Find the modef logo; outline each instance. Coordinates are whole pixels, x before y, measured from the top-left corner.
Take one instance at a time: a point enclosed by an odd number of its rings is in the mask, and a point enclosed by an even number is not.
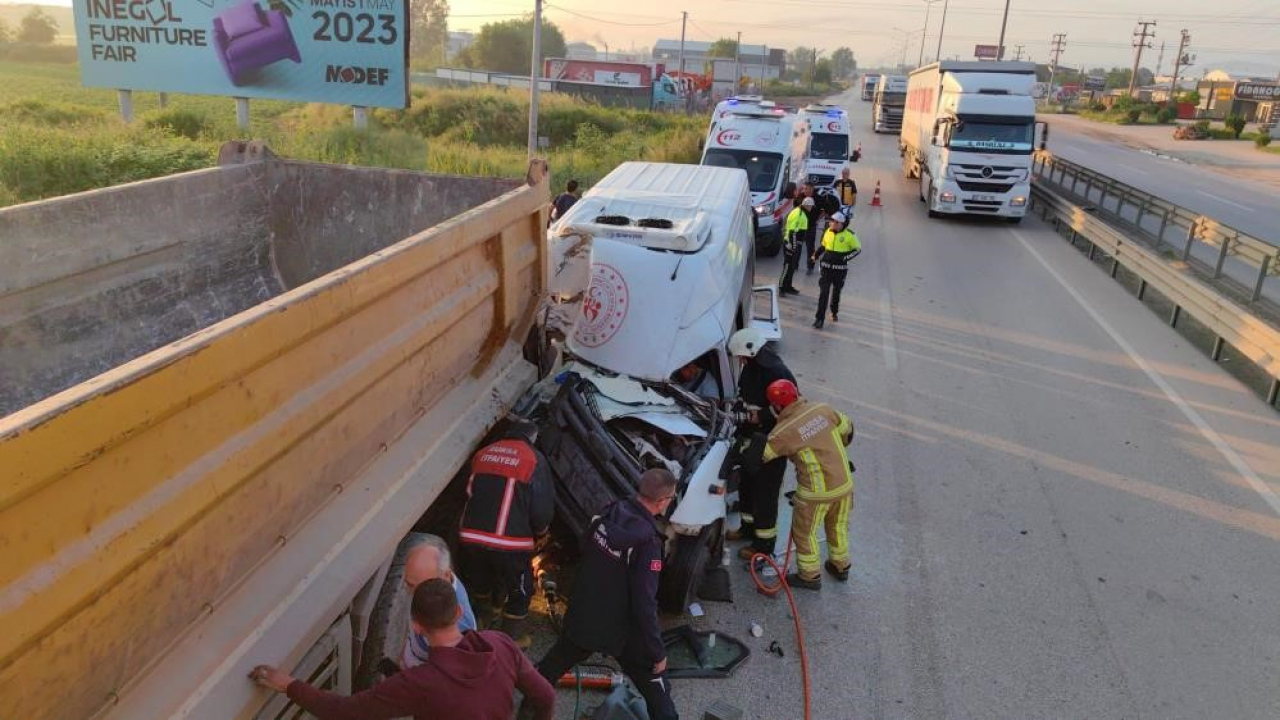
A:
[[[727,146],[731,146],[739,142],[743,138],[740,132],[736,130],[722,130],[717,136],[717,144]]]
[[[374,67],[360,67],[329,65],[326,70],[325,82],[329,83],[352,84],[360,84],[374,86],[385,86],[389,78],[389,69]]]

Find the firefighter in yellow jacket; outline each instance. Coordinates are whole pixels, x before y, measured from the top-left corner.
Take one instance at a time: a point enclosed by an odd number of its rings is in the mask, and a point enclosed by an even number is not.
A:
[[[795,494],[791,534],[796,547],[798,572],[787,576],[787,581],[793,587],[817,590],[821,585],[819,531],[825,532],[829,558],[823,566],[836,580],[848,581],[850,565],[848,534],[849,517],[853,504],[854,480],[846,449],[854,434],[853,424],[847,416],[826,404],[801,398],[794,383],[779,379],[769,385],[766,392],[768,401],[778,415],[778,421],[765,442],[760,460],[766,462],[778,457],[789,457],[795,466],[798,486]]]

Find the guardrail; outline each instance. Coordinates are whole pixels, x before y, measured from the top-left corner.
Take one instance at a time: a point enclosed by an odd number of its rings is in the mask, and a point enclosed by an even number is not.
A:
[[[1220,359],[1224,343],[1229,344],[1267,373],[1271,380],[1266,402],[1274,406],[1280,393],[1280,331],[1197,277],[1184,266],[1179,267],[1167,261],[1143,242],[1131,239],[1125,233],[1064,196],[1041,185],[1032,187],[1035,207],[1044,219],[1052,221],[1056,227],[1070,228],[1072,244],[1080,237],[1091,243],[1090,258],[1099,250],[1113,259],[1111,274],[1115,277],[1121,264],[1139,277],[1138,300],[1142,299],[1148,287],[1154,288],[1170,300],[1174,307],[1168,321],[1174,327],[1184,311],[1212,331],[1215,338],[1211,355],[1215,361]]]
[[[1043,150],[1035,158],[1033,169],[1038,178],[1096,206],[1100,212],[1153,236],[1157,252],[1166,243],[1179,252],[1183,260],[1191,262],[1193,249],[1197,242],[1213,249],[1216,254],[1212,269],[1213,279],[1222,279],[1227,258],[1233,258],[1257,270],[1246,303],[1255,303],[1262,299],[1265,280],[1280,274],[1280,248],[1209,217],[1178,205]]]

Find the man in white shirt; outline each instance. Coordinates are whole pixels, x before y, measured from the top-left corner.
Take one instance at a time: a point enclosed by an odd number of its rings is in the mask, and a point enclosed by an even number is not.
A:
[[[454,589],[462,614],[459,623],[460,631],[477,630],[477,623],[466,590],[461,581],[452,571],[450,551],[444,540],[436,535],[423,534],[414,537],[413,544],[406,555],[404,575],[404,583],[411,598],[418,585],[431,579],[440,578],[450,582]],[[423,664],[428,657],[429,647],[425,636],[415,633],[410,622],[406,641],[401,657],[401,669],[408,669]]]

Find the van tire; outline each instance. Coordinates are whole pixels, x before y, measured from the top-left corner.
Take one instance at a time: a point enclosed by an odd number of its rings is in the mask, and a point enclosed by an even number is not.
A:
[[[720,546],[724,521],[722,519],[704,527],[696,537],[683,535],[677,536],[675,547],[665,563],[660,578],[657,596],[659,608],[664,613],[681,614],[695,598],[698,587],[703,580],[713,549]]]
[[[765,257],[775,257],[781,252],[782,246],[782,238],[781,225],[775,225],[773,230],[769,231],[766,241],[760,248],[758,254]]]

